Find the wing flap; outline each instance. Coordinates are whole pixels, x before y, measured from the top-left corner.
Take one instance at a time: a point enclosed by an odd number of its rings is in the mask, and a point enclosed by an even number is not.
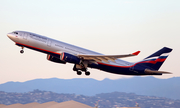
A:
[[[138,55],[140,52],[141,51],[137,51],[137,52],[131,54],[119,55],[78,55],[79,57],[84,59],[85,60],[92,60],[98,62],[102,62],[103,61],[107,63],[109,63],[109,60],[113,62],[115,62],[116,59],[121,58],[129,57]]]
[[[116,58],[112,57],[104,57],[107,59],[111,61],[115,62]]]

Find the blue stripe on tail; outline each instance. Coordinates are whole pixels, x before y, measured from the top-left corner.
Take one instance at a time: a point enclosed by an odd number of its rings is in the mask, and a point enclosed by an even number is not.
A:
[[[149,56],[145,58],[145,59],[153,57],[156,57],[162,55],[164,53],[169,53],[173,50],[172,49],[165,47],[163,48]]]

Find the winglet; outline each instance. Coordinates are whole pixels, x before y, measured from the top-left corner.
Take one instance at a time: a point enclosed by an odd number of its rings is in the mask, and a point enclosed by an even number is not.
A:
[[[139,51],[132,53],[132,55],[137,55],[141,52]]]

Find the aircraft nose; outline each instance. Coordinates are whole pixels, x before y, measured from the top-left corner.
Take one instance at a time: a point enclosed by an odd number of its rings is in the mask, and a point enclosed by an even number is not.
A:
[[[7,36],[11,39],[13,37],[12,33],[8,33]]]

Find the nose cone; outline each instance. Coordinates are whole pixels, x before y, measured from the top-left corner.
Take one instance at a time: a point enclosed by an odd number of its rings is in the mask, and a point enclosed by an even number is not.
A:
[[[8,33],[7,36],[13,41],[17,40],[16,39],[16,36],[14,34],[10,33]]]
[[[8,33],[7,36],[11,39],[13,36],[11,33]]]

